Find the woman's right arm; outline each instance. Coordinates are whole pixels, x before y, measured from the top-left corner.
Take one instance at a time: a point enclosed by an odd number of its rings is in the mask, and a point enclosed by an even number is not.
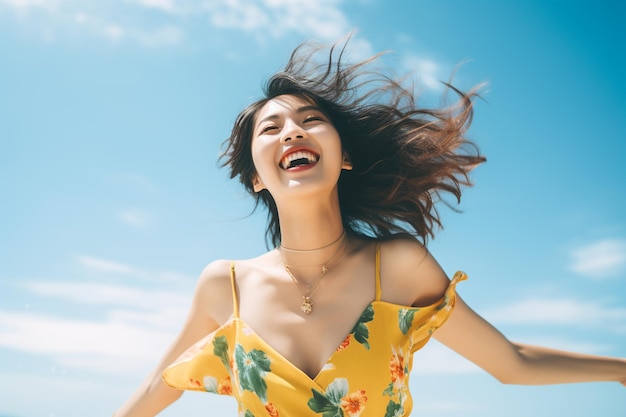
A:
[[[188,348],[196,342],[219,327],[219,323],[224,322],[232,312],[232,303],[229,265],[227,261],[215,261],[208,265],[201,274],[196,287],[190,309],[183,327],[156,367],[146,378],[139,387],[125,403],[115,412],[114,417],[153,417],[176,400],[182,395],[182,391],[167,386],[163,381],[161,375],[165,368],[171,364]]]

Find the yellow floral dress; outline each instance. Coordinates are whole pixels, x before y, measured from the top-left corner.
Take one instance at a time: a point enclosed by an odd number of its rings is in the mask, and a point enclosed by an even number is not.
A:
[[[409,390],[409,376],[412,365],[412,354],[426,344],[434,331],[446,321],[455,303],[455,285],[468,277],[463,272],[457,272],[442,298],[431,305],[417,308],[381,301],[380,270],[380,251],[377,246],[376,255],[376,298],[365,309],[351,331],[337,348],[318,375],[312,379],[276,351],[256,334],[239,316],[238,300],[236,292],[234,263],[231,265],[234,311],[233,318],[190,348],[173,364],[163,372],[164,382],[177,389],[203,391],[232,396],[237,400],[239,416],[244,417],[359,417],[392,417],[409,416],[412,408],[412,399]]]

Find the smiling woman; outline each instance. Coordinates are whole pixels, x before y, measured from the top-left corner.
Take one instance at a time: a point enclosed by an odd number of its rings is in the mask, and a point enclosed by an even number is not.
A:
[[[209,264],[200,276],[189,315],[180,333],[153,372],[115,416],[153,416],[178,398],[184,390],[197,390],[232,396],[237,400],[239,416],[408,416],[414,406],[408,384],[413,357],[433,336],[504,383],[543,384],[590,381],[626,381],[626,360],[577,354],[511,342],[468,307],[456,293],[456,285],[468,277],[458,271],[450,281],[424,245],[442,223],[434,204],[449,192],[459,201],[462,185],[469,185],[469,171],[485,160],[465,135],[471,121],[475,91],[464,93],[448,85],[459,97],[458,102],[444,109],[418,109],[413,92],[388,76],[367,70],[372,59],[355,65],[344,62],[345,46],[331,49],[321,64],[316,64],[317,49],[297,48],[285,69],[268,80],[264,98],[248,106],[237,118],[223,156],[226,167],[268,211],[267,239],[273,249],[255,258],[235,261],[218,260]]]

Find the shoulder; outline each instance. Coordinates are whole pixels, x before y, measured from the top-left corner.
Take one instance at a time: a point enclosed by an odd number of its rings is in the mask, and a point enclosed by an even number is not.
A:
[[[381,251],[381,279],[383,286],[383,298],[387,295],[402,301],[401,304],[420,306],[428,305],[437,300],[442,296],[449,284],[449,280],[440,265],[424,245],[411,236],[398,236],[380,241]]]
[[[222,259],[218,260],[214,260],[204,267],[200,275],[198,282],[198,288],[203,289],[209,289],[214,286],[223,285],[225,282],[230,284],[230,267],[231,261]]]
[[[203,270],[200,275],[198,285],[203,288],[210,289],[214,287],[220,287],[226,285],[231,288],[231,274],[236,273],[238,279],[247,274],[250,270],[266,264],[267,253],[255,258],[240,260],[230,260],[220,259],[210,262]]]
[[[229,318],[232,313],[232,288],[230,274],[230,267],[231,261],[225,260],[215,260],[204,267],[198,279],[194,295],[194,307],[204,312],[218,323],[223,323]]]
[[[229,260],[221,259],[210,262],[202,271],[200,274],[195,291],[194,302],[197,307],[203,310],[217,322],[221,324],[229,319],[233,312],[233,284],[238,288],[241,283],[255,277],[258,270],[264,268],[268,263],[269,253],[267,253],[255,258],[242,260]]]

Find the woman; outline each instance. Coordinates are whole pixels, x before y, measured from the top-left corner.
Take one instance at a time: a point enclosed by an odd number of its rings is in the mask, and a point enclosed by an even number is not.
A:
[[[626,381],[626,360],[576,354],[510,342],[455,295],[456,284],[467,277],[459,271],[451,281],[423,245],[441,223],[434,205],[444,191],[451,193],[459,200],[470,170],[485,160],[464,135],[471,121],[474,92],[463,93],[448,85],[461,98],[455,106],[440,110],[416,109],[412,92],[380,73],[366,72],[370,60],[351,66],[342,60],[345,47],[331,50],[324,64],[314,64],[315,51],[297,48],[284,71],[274,75],[266,86],[265,97],[240,113],[226,147],[225,165],[269,212],[267,235],[274,249],[254,259],[232,262],[215,260],[201,273],[187,322],[159,365],[115,416],[152,417],[180,396],[184,388],[235,396],[241,416],[408,416],[413,408],[408,383],[413,354],[433,336],[504,383],[545,384],[589,381]]]

